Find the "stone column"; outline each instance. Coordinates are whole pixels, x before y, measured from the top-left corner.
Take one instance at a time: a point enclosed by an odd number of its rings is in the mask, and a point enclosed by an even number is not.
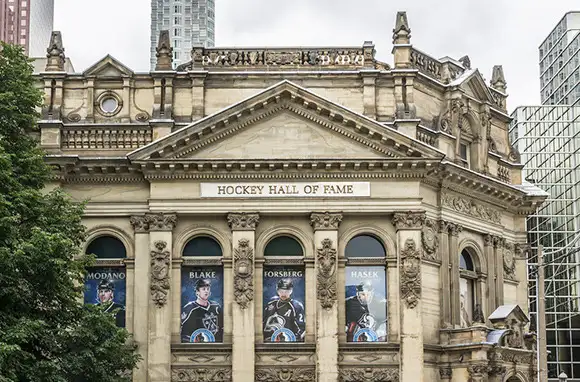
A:
[[[424,373],[423,336],[421,296],[422,292],[421,275],[421,232],[425,219],[425,212],[413,212],[395,213],[393,221],[397,231],[397,246],[400,268],[400,290],[401,294],[400,313],[401,342],[400,359],[400,380],[405,381],[422,382]]]
[[[495,302],[497,307],[503,305],[504,301],[504,281],[503,258],[503,251],[504,239],[500,237],[494,236],[493,239],[494,251],[495,267],[496,295]],[[489,314],[493,313],[493,311],[490,311]]]
[[[451,327],[451,298],[448,292],[450,289],[450,269],[449,246],[449,223],[441,220],[438,225],[438,230],[440,237],[440,251],[441,257],[440,280],[440,295],[441,311],[440,316],[442,329]]]
[[[149,301],[150,290],[149,289],[149,273],[150,267],[148,222],[145,216],[133,216],[129,219],[135,231],[134,240],[135,261],[134,266],[134,279],[139,281],[135,284],[134,291],[133,316],[133,337],[138,346],[138,351],[142,359],[133,372],[133,382],[147,381],[148,349],[148,323]]]
[[[338,354],[339,350],[338,341],[339,335],[337,293],[337,279],[338,259],[337,255],[338,241],[338,228],[342,218],[342,213],[311,213],[311,224],[314,230],[316,284],[317,302],[316,306],[317,318],[316,323],[317,327],[316,334],[317,382],[338,382]]]
[[[493,237],[487,233],[484,237],[484,253],[487,263],[487,273],[486,290],[487,300],[486,304],[487,308],[486,316],[488,316],[497,309],[496,300],[496,293],[495,276],[496,272],[495,267],[495,260],[493,242]]]
[[[172,301],[170,289],[172,238],[172,232],[175,226],[177,218],[175,214],[146,214],[149,227],[150,273],[149,277],[151,302],[149,310],[149,336],[148,359],[148,382],[171,382],[171,347]],[[179,289],[172,293],[180,293]]]
[[[255,361],[255,338],[254,317],[255,313],[254,292],[254,264],[255,230],[259,220],[259,214],[231,213],[226,216],[232,232],[233,258],[233,269],[234,277],[233,288],[234,302],[232,308],[233,325],[232,346],[232,370],[233,382],[254,381]]]
[[[451,316],[452,320],[451,321],[453,327],[460,327],[461,323],[460,314],[460,288],[459,265],[459,255],[458,237],[463,228],[462,226],[455,224],[449,224],[450,240],[450,246],[449,251],[451,270],[450,270]]]

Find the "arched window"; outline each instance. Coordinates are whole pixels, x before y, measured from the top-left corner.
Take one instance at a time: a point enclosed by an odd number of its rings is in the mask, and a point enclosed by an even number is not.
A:
[[[198,236],[189,240],[184,247],[182,254],[184,263],[181,269],[181,342],[188,343],[223,342],[224,318],[223,309],[224,305],[223,294],[223,285],[222,246],[211,236]]]
[[[461,252],[459,261],[460,281],[460,322],[462,327],[467,327],[472,326],[474,310],[476,304],[475,299],[475,282],[477,278],[472,257],[469,250],[465,249]]]
[[[385,267],[386,253],[383,245],[376,237],[369,235],[358,235],[348,242],[345,249],[345,255],[347,259],[345,296],[346,300],[345,312],[346,316],[345,325],[347,342],[372,342],[379,341],[384,343],[387,339],[387,314],[386,271]]]
[[[305,295],[305,267],[303,261],[303,247],[295,238],[288,236],[279,236],[270,240],[264,249],[265,265],[263,269],[263,340],[268,343],[283,342],[304,342],[305,338],[306,324]]]
[[[97,237],[90,242],[87,247],[85,253],[96,257],[96,264],[87,270],[87,276],[85,282],[85,287],[84,300],[86,304],[93,304],[101,306],[108,312],[111,312],[115,317],[117,326],[121,327],[125,327],[126,317],[126,272],[123,260],[127,257],[127,252],[125,246],[122,241],[113,236],[107,235]]]

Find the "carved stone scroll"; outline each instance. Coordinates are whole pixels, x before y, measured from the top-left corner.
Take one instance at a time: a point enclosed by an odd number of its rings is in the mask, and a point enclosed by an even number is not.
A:
[[[437,253],[439,245],[439,236],[437,232],[437,223],[430,220],[427,220],[422,230],[421,235],[421,239],[424,251],[423,254],[424,258],[428,260],[437,260],[438,256]]]
[[[243,231],[251,231],[255,230],[258,224],[259,220],[259,214],[239,213],[230,213],[227,217],[227,221],[232,230]]]
[[[339,371],[339,381],[342,382],[399,382],[399,370],[396,368],[341,368]]]
[[[223,369],[201,368],[190,369],[186,368],[182,368],[178,369],[172,369],[171,381],[174,382],[232,382],[232,373],[231,369]]]
[[[294,367],[292,368],[261,368],[256,370],[255,377],[255,382],[311,382],[316,380],[316,372],[314,367]]]
[[[342,213],[333,213],[325,212],[323,213],[311,213],[311,224],[315,231],[322,230],[337,230],[342,220]]]
[[[166,304],[168,292],[170,288],[170,265],[171,257],[170,252],[166,250],[167,243],[164,241],[157,241],[154,243],[155,249],[151,251],[151,283],[150,288],[152,299],[157,307],[160,308]]]
[[[395,213],[392,221],[395,226],[397,230],[406,229],[421,229],[426,219],[425,212],[416,212],[408,211],[410,212],[399,213]]]
[[[236,301],[242,309],[246,309],[253,298],[254,291],[253,286],[254,263],[253,254],[253,250],[249,244],[249,240],[244,238],[238,241],[238,245],[234,250],[234,296]]]
[[[458,196],[443,194],[441,200],[442,205],[450,208],[458,212],[495,223],[501,223],[501,213],[494,209],[480,205],[471,200]]]
[[[412,309],[416,307],[421,297],[421,263],[420,254],[416,247],[416,242],[412,239],[407,239],[404,248],[401,252],[401,256],[400,285],[402,298],[406,303],[408,307]]]
[[[332,246],[333,244],[329,238],[322,240],[321,247],[317,248],[318,273],[317,274],[317,295],[322,307],[325,309],[331,309],[337,299],[337,285],[336,274],[337,252]]]

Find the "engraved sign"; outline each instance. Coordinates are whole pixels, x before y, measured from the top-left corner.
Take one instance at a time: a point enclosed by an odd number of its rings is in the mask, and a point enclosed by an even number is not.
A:
[[[285,197],[321,197],[325,198],[340,197],[353,197],[370,196],[370,182],[292,182],[290,183],[201,183],[201,198],[234,198]]]

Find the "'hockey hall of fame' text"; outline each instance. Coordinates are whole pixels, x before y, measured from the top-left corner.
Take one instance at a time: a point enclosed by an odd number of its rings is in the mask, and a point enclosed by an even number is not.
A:
[[[347,342],[369,342],[386,341],[387,337],[387,312],[385,267],[381,266],[348,266],[346,270],[345,306]]]
[[[196,267],[184,266],[182,270],[181,303],[182,303],[181,316],[181,341],[185,343],[194,343],[223,342],[223,271],[221,267]]]

